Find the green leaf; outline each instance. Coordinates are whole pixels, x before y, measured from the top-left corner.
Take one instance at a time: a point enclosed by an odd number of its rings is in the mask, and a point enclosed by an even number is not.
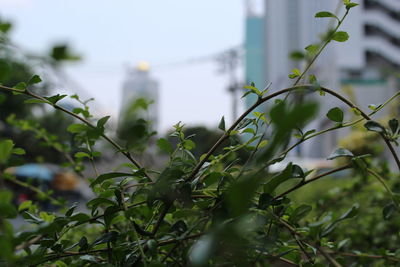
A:
[[[14,144],[12,140],[3,140],[5,141],[0,141],[0,164],[5,164],[8,160],[12,153],[14,146]]]
[[[305,50],[309,52],[310,54],[314,54],[317,53],[318,49],[319,49],[319,45],[315,44],[310,44],[312,45],[307,45],[309,46],[305,47]]]
[[[191,150],[195,148],[196,146],[196,144],[191,140],[187,139],[183,141],[183,147],[188,150]]]
[[[18,211],[22,211],[28,209],[32,206],[32,201],[30,200],[28,200],[23,202],[19,205],[18,210]]]
[[[316,76],[314,74],[310,74],[309,77],[309,82],[312,84],[317,84],[318,82]]]
[[[300,76],[301,74],[300,70],[296,68],[295,67],[292,71],[292,73],[287,76],[291,79],[293,79]]]
[[[108,120],[109,120],[110,116],[106,116],[102,118],[97,121],[97,128],[101,129],[105,127],[104,126]]]
[[[342,123],[344,118],[344,114],[343,112],[340,108],[336,107],[331,109],[330,109],[326,115],[329,119],[335,122],[341,123],[341,121]]]
[[[75,221],[80,222],[88,221],[91,217],[88,215],[84,213],[79,213],[75,214],[70,217],[71,221]]]
[[[339,18],[334,14],[328,11],[322,11],[320,12],[319,12],[315,14],[315,18],[322,18],[331,17],[336,19],[339,20]]]
[[[110,226],[113,219],[117,216],[119,211],[121,211],[121,209],[117,206],[114,205],[112,206],[107,207],[104,213],[104,221],[106,225],[106,226]]]
[[[219,124],[218,127],[220,129],[223,131],[225,131],[225,122],[224,115],[221,119]]]
[[[341,220],[353,218],[358,212],[359,206],[357,203],[355,204],[347,211],[343,214],[342,214],[338,220]]]
[[[349,10],[354,7],[360,5],[357,3],[346,3],[345,5],[347,10]]]
[[[244,88],[245,89],[251,90],[248,92],[251,92],[259,96],[261,96],[261,93],[258,88],[256,88],[254,83],[251,83],[251,85],[245,85]]]
[[[240,130],[246,127],[253,122],[253,120],[248,118],[244,118],[242,121],[241,120],[237,126],[236,126],[235,130]]]
[[[0,216],[4,217],[5,218],[14,218],[16,217],[18,213],[16,208],[15,207],[12,203],[12,193],[9,191],[2,190],[1,192],[0,190]]]
[[[113,231],[106,233],[101,236],[95,240],[91,246],[92,247],[96,246],[100,244],[111,242],[115,241],[116,240],[118,236],[118,232],[114,231]]]
[[[28,84],[29,85],[31,85],[36,84],[41,82],[43,80],[39,77],[41,76],[35,75],[34,75],[29,79]]]
[[[264,192],[267,193],[272,194],[279,185],[292,178],[295,178],[292,176],[293,164],[290,162],[283,171],[279,173],[270,179],[264,186]]]
[[[343,220],[352,218],[356,215],[357,215],[359,209],[359,205],[358,204],[354,204],[352,207],[343,214],[336,220],[330,224],[326,226],[321,235],[323,237],[327,235],[333,231],[335,229],[339,222],[343,221]]]
[[[62,261],[61,260],[57,260],[55,263],[56,267],[68,267],[68,265]]]
[[[113,201],[106,198],[100,197],[93,199],[86,203],[87,207],[91,208],[96,207],[103,204],[106,205],[113,205],[113,207],[116,203]]]
[[[310,130],[304,133],[303,138],[304,138],[316,132],[316,131],[317,130],[314,129]]]
[[[6,33],[12,28],[12,24],[7,22],[0,22],[0,30],[2,33]]]
[[[66,217],[70,217],[73,213],[75,209],[77,206],[76,202],[72,207],[69,208],[65,214]]]
[[[49,97],[43,97],[50,102],[50,103],[55,104],[59,101],[67,96],[68,95],[64,95],[56,94],[58,95],[54,95]]]
[[[171,155],[172,154],[174,150],[173,147],[169,141],[164,138],[160,138],[157,142],[157,145],[160,149],[161,150],[166,152]]]
[[[13,148],[12,153],[12,154],[21,155],[25,155],[26,153],[24,149],[20,148]]]
[[[105,181],[106,180],[114,178],[121,177],[133,176],[133,174],[125,173],[116,172],[113,172],[109,173],[103,174],[97,177],[90,185],[92,188],[95,185],[99,184]]]
[[[289,58],[295,61],[298,61],[304,59],[305,56],[303,52],[299,51],[294,51],[290,53]]]
[[[24,82],[20,82],[13,87],[15,89],[22,90],[26,90],[27,86],[28,85]]]
[[[38,99],[37,99],[31,98],[33,99],[28,99],[24,101],[24,103],[29,104],[43,104],[43,103],[47,104],[48,102],[44,100]]]
[[[269,140],[263,140],[259,143],[258,148],[262,148],[266,146],[269,142]]]
[[[334,40],[338,42],[344,42],[348,40],[349,38],[349,36],[347,32],[341,31],[339,31],[333,34],[335,35],[332,36],[332,40]]]
[[[326,159],[331,160],[332,160],[336,158],[343,157],[354,157],[354,154],[350,151],[346,149],[342,148],[339,148],[330,154],[330,156]]]
[[[73,155],[77,158],[86,158],[84,157],[88,158],[92,158],[91,157],[88,153],[84,152],[78,152]]]
[[[397,119],[390,119],[388,123],[391,130],[393,134],[396,134],[399,128],[399,123]]]
[[[75,133],[80,133],[85,131],[89,129],[88,128],[86,125],[82,124],[71,124],[67,129],[68,132]]]
[[[84,236],[79,240],[78,245],[80,247],[79,251],[83,251],[88,249],[88,241],[86,237]]]
[[[22,214],[23,218],[28,222],[35,223],[35,224],[39,224],[43,222],[43,220],[42,219],[38,217],[33,214],[29,213],[31,212],[24,211]]]
[[[382,134],[386,132],[386,130],[382,125],[375,121],[371,120],[368,120],[364,125],[364,127],[370,131],[379,132],[377,133],[382,133]]]
[[[295,178],[305,178],[305,175],[303,169],[299,166],[295,164],[293,164],[292,167],[292,177]]]
[[[296,223],[309,214],[312,209],[312,207],[308,205],[302,204],[304,205],[301,205],[294,210],[290,216],[289,221],[289,222],[294,223]]]

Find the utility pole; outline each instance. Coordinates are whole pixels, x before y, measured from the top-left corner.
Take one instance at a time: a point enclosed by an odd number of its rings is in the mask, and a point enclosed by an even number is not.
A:
[[[238,116],[238,98],[237,93],[240,88],[240,84],[237,77],[237,70],[239,66],[240,61],[240,57],[238,48],[232,48],[222,53],[216,58],[220,66],[219,72],[228,74],[228,90],[231,94],[232,100],[232,120],[235,121]]]

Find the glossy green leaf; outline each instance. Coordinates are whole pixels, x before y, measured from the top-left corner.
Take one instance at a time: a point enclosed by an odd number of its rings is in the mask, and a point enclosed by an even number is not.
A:
[[[399,130],[399,123],[397,119],[390,119],[388,123],[391,130],[393,134],[396,134]]]
[[[344,118],[344,114],[343,112],[340,108],[336,107],[331,109],[330,109],[326,115],[329,119],[335,122],[341,123],[341,121],[342,123]]]
[[[386,131],[386,130],[382,125],[375,121],[371,120],[368,120],[364,125],[364,127],[370,131],[372,131],[380,133],[385,133]]]
[[[350,151],[344,148],[339,148],[337,149],[331,153],[329,157],[326,159],[331,160],[332,160],[336,158],[343,157],[354,157],[354,154]]]

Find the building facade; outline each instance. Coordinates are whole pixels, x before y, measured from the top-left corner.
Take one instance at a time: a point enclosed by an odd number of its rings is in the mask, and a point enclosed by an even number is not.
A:
[[[360,6],[353,8],[340,29],[349,33],[350,39],[345,43],[331,42],[318,59],[308,73],[315,74],[321,84],[342,93],[351,91],[351,96],[358,105],[367,110],[369,104],[381,104],[398,90],[399,80],[397,76],[400,70],[400,1],[394,0],[362,0],[356,1]],[[246,83],[254,81],[257,87],[262,88],[272,82],[271,90],[278,90],[291,86],[293,82],[287,77],[293,68],[304,69],[304,63],[291,60],[289,56],[292,51],[304,51],[305,47],[318,41],[319,37],[335,24],[334,19],[323,18],[314,18],[315,14],[320,11],[329,11],[340,16],[345,12],[342,0],[264,0],[264,14],[258,16],[258,20],[263,21],[262,32],[262,38],[254,38],[250,33],[261,27],[252,26],[252,15],[248,13],[246,23]],[[337,140],[347,134],[346,130],[322,135],[311,143],[306,143],[301,147],[300,156],[309,157],[326,157],[337,145]],[[307,127],[307,129],[326,129],[331,123],[325,116],[328,110],[336,106],[342,106],[344,110],[349,109],[339,102],[328,96],[323,97],[311,95],[306,98],[313,98],[320,102],[320,116]],[[258,53],[262,55],[263,61],[262,65],[252,57],[254,47],[262,47]],[[252,69],[256,67],[261,73]]]

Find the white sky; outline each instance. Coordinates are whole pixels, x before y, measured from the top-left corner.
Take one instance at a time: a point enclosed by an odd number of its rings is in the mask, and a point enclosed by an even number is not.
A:
[[[84,59],[80,64],[69,66],[66,72],[100,104],[105,113],[116,115],[119,109],[121,85],[125,76],[125,65],[134,65],[139,61],[146,60],[152,65],[171,63],[212,54],[243,43],[244,9],[244,0],[204,0],[198,1],[178,0],[14,0],[0,0],[0,16],[11,20],[15,25],[12,35],[13,40],[26,50],[37,52],[44,52],[55,43],[68,42],[74,50],[83,55]],[[214,62],[200,64],[158,69],[152,71],[153,76],[159,80],[161,88],[161,120],[160,130],[164,131],[180,120],[187,124],[205,124],[215,127],[223,114],[230,122],[230,97],[226,91],[227,77],[219,75]]]

